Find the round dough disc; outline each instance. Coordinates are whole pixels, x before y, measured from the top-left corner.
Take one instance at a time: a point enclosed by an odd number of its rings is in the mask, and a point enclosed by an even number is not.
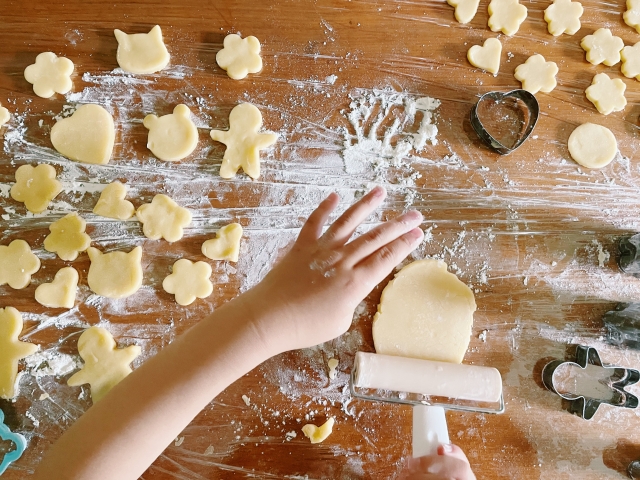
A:
[[[591,123],[585,123],[576,128],[571,134],[568,141],[568,147],[571,157],[579,164],[587,168],[601,168],[609,164],[614,158],[618,150],[616,138],[610,130],[603,126]]]
[[[376,352],[382,354],[456,363],[461,363],[469,344],[474,312],[476,308],[474,296],[471,290],[453,274],[447,271],[447,265],[444,261],[428,259],[414,262],[404,267],[384,289],[373,324],[373,336]]]

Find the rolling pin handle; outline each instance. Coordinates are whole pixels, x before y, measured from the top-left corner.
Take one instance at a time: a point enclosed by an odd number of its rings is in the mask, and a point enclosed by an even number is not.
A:
[[[415,405],[413,408],[413,457],[415,458],[427,455],[432,455],[437,453],[437,449],[440,444],[446,444],[450,443],[444,409],[442,407],[422,405]]]

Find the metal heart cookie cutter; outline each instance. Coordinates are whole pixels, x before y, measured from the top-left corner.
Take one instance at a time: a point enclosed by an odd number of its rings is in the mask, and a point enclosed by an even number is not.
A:
[[[12,432],[7,425],[4,424],[4,414],[0,409],[0,439],[6,441],[11,441],[15,445],[14,449],[6,453],[0,462],[0,476],[5,472],[9,465],[19,459],[25,450],[26,448],[26,438],[20,434]]]
[[[614,406],[634,409],[638,406],[638,398],[623,389],[628,386],[635,384],[640,380],[640,372],[634,369],[603,364],[597,351],[592,347],[577,345],[574,361],[556,360],[549,363],[542,369],[542,380],[546,388],[570,402],[569,411],[587,420],[593,417],[601,404],[605,403]],[[603,391],[593,392],[602,397],[609,393],[609,398],[605,399],[590,395],[570,393],[561,388],[561,381],[558,374],[558,368],[564,365],[578,367],[585,371],[588,365],[602,367],[607,375],[591,379],[592,384],[599,384]]]
[[[539,117],[539,105],[534,95],[525,90],[519,89],[504,93],[495,91],[482,95],[471,111],[470,116],[471,124],[480,139],[489,147],[500,154],[505,155],[511,153],[521,146],[533,131]],[[486,128],[491,125],[491,132]]]

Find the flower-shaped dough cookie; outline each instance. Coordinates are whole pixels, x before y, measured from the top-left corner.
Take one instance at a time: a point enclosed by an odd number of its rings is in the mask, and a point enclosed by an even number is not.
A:
[[[127,187],[118,181],[114,181],[103,190],[97,203],[93,210],[94,214],[109,218],[121,220],[128,220],[134,215],[135,211],[133,204],[125,199],[127,192]]]
[[[72,87],[72,83],[70,77],[74,69],[74,65],[69,59],[62,57],[57,57],[53,52],[44,52],[37,55],[35,64],[30,65],[25,69],[24,74],[25,79],[33,85],[33,89],[37,96],[48,98],[54,95],[54,93],[64,94],[70,91]]]
[[[75,260],[78,256],[80,252],[84,252],[90,246],[91,240],[89,236],[85,233],[86,221],[79,216],[75,211],[52,223],[49,228],[51,233],[44,240],[44,249],[53,253],[57,253],[62,260],[71,261]]]
[[[627,5],[627,9],[623,16],[625,23],[631,27],[636,29],[639,34],[640,32],[640,0],[627,0],[626,5]]]
[[[574,35],[581,27],[580,18],[584,11],[581,3],[568,0],[555,0],[545,11],[544,19],[548,24],[548,32],[554,36],[558,36],[563,34]]]
[[[448,4],[455,8],[455,17],[458,22],[464,24],[469,23],[473,19],[477,12],[479,4],[479,0],[447,0]]]
[[[73,308],[75,302],[77,285],[79,278],[78,272],[72,267],[63,267],[56,273],[52,283],[43,283],[36,288],[35,295],[36,301],[42,305],[53,308],[65,308],[69,309]]]
[[[38,348],[36,345],[26,342],[19,341],[19,336],[23,328],[23,320],[19,311],[12,307],[0,308],[0,398],[8,399],[14,397],[14,385],[16,380],[18,365],[18,361],[36,352]]]
[[[0,286],[6,284],[15,289],[21,289],[27,287],[31,281],[31,276],[39,270],[40,266],[40,259],[32,252],[28,243],[23,240],[14,240],[7,246],[0,246]]]
[[[2,126],[9,121],[10,117],[10,114],[8,110],[4,107],[0,106],[0,127]]]
[[[612,66],[619,62],[621,58],[620,53],[624,46],[624,42],[620,37],[614,36],[608,28],[600,28],[594,32],[594,34],[585,36],[581,42],[581,47],[585,50],[587,61],[595,65],[602,63],[608,66]]]
[[[599,112],[605,115],[615,112],[623,110],[627,103],[624,93],[626,89],[625,83],[620,79],[612,79],[603,72],[594,76],[592,83],[585,91],[587,98],[595,105]]]
[[[207,257],[213,260],[226,260],[236,262],[238,261],[240,242],[242,236],[243,230],[240,224],[233,223],[222,228],[216,233],[216,237],[204,242],[201,249],[203,254]]]
[[[248,103],[243,103],[233,108],[229,117],[230,127],[228,131],[212,130],[210,134],[212,139],[225,144],[227,148],[223,157],[220,173],[221,178],[233,178],[241,167],[253,180],[260,176],[260,170],[259,151],[275,143],[278,135],[271,133],[257,133],[262,124],[262,116],[257,107]]]
[[[622,61],[621,70],[624,75],[629,78],[635,77],[640,82],[640,41],[633,46],[625,46],[621,53],[621,57]]]
[[[139,207],[136,213],[137,218],[143,225],[143,232],[149,239],[156,240],[163,238],[169,242],[174,242],[181,239],[184,233],[183,228],[187,227],[191,222],[191,213],[186,209],[178,205],[169,197],[163,194],[159,194],[155,196],[150,204],[145,204]]]
[[[518,0],[491,0],[488,8],[489,16],[488,25],[491,30],[495,32],[501,31],[506,35],[511,36],[517,33],[520,26],[527,16],[527,8],[520,4]]]
[[[185,104],[179,104],[174,108],[173,113],[158,117],[152,114],[146,116],[143,121],[143,125],[149,130],[147,147],[153,152],[155,156],[164,161],[178,161],[190,155],[196,147],[198,139],[198,134],[196,126],[190,118],[190,110]]]
[[[558,68],[555,62],[547,62],[542,55],[537,54],[528,58],[525,63],[518,66],[515,70],[515,78],[522,83],[522,88],[534,94],[540,91],[547,93],[551,92],[557,85],[556,76],[558,72]]]
[[[216,58],[216,62],[222,69],[226,70],[229,77],[237,80],[245,78],[250,73],[258,73],[262,68],[262,60],[260,54],[261,45],[258,39],[254,36],[250,36],[243,39],[237,34],[228,34],[223,41],[224,48],[217,53]]]
[[[13,185],[10,191],[11,198],[19,202],[23,202],[28,210],[33,213],[40,213],[46,209],[51,201],[62,191],[62,185],[56,178],[56,171],[51,165],[45,164],[41,164],[35,167],[28,165],[24,165],[18,168],[15,175],[17,183]]]
[[[499,71],[502,47],[501,41],[496,38],[489,38],[484,42],[483,46],[475,45],[468,50],[467,57],[469,62],[474,66],[493,74],[495,76]]]
[[[206,298],[213,292],[213,286],[210,280],[212,269],[210,265],[205,262],[200,261],[195,263],[185,259],[180,259],[174,263],[172,273],[163,280],[163,288],[167,293],[174,294],[176,302],[184,307],[194,302],[196,298]]]

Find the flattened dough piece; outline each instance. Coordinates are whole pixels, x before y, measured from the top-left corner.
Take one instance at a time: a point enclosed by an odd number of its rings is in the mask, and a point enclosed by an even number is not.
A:
[[[19,341],[19,336],[23,328],[23,320],[19,311],[12,307],[0,308],[0,398],[9,399],[15,395],[14,387],[17,375],[18,365],[18,361],[34,353],[38,350],[38,346],[27,342]]]
[[[134,345],[118,349],[112,335],[104,328],[93,326],[83,332],[78,341],[78,351],[85,363],[81,370],[74,374],[67,382],[69,386],[78,386],[88,383],[91,388],[91,396],[94,403],[98,402],[116,385],[132,372],[130,364],[141,352],[141,347]]]
[[[477,12],[479,4],[479,0],[447,0],[448,4],[455,8],[455,17],[458,22],[462,24],[467,24],[473,19]]]
[[[572,158],[581,165],[587,168],[601,168],[609,164],[615,157],[618,150],[616,139],[612,132],[607,128],[603,126],[591,123],[585,123],[576,128],[571,134],[568,141],[568,148]]]
[[[83,104],[70,117],[59,120],[51,129],[51,140],[54,148],[62,155],[72,160],[92,164],[107,164],[111,156],[115,139],[115,129],[113,119],[110,113],[99,105],[91,104]]]
[[[84,252],[90,246],[91,240],[89,236],[85,233],[86,225],[86,221],[79,216],[75,211],[52,223],[49,228],[50,234],[44,239],[44,249],[53,253],[57,253],[62,260],[71,261],[75,260],[78,256],[80,252]]]
[[[8,110],[4,107],[0,106],[0,127],[7,123],[8,122],[10,118],[10,114]]]
[[[118,43],[117,56],[117,60],[120,67],[127,72],[139,74],[150,74],[160,71],[168,65],[170,58],[169,54],[164,43],[160,26],[156,25],[146,34],[142,33],[136,34],[128,34],[118,29],[114,29],[114,34]]]
[[[141,263],[142,255],[142,248],[138,246],[128,253],[119,251],[104,253],[93,247],[88,248],[87,252],[91,262],[87,278],[90,289],[98,295],[114,299],[127,297],[135,293],[141,287],[143,275]]]
[[[68,59],[64,57],[57,57],[53,52],[43,52],[38,55],[34,64],[27,66],[24,72],[24,76],[27,81],[33,85],[34,93],[43,98],[48,98],[54,95],[54,93],[65,94],[71,90],[72,84],[70,77],[74,69],[74,64]]]
[[[188,209],[179,206],[169,197],[163,194],[158,194],[153,199],[151,203],[142,205],[137,210],[136,215],[138,219],[143,225],[143,234],[154,241],[163,238],[171,243],[181,239],[184,234],[183,228],[187,227],[191,222],[192,216]]]
[[[636,80],[640,81],[640,42],[639,42],[632,46],[625,46],[621,52],[621,57],[622,61],[621,70],[624,75],[629,78],[636,78]]]
[[[79,278],[78,272],[72,267],[63,267],[56,273],[52,283],[43,283],[36,288],[35,295],[36,301],[42,305],[52,308],[65,308],[69,309],[73,308],[75,302],[77,285]]]
[[[40,213],[47,209],[49,204],[62,190],[62,185],[56,178],[56,170],[51,165],[45,164],[40,164],[35,167],[28,165],[24,165],[18,168],[15,175],[16,182],[12,187],[10,191],[11,196],[15,201],[23,202],[28,210],[33,213]]]
[[[416,261],[404,267],[383,290],[378,310],[373,321],[373,336],[376,352],[382,354],[456,363],[460,363],[468,347],[476,304],[472,291],[453,274],[447,271],[447,265],[444,261],[428,259]]]
[[[489,14],[488,25],[491,30],[495,32],[501,31],[506,35],[511,36],[518,32],[520,26],[527,16],[527,8],[520,4],[518,0],[491,0],[488,9]]]
[[[31,276],[37,272],[40,268],[40,260],[31,250],[30,246],[26,241],[18,239],[11,242],[8,246],[0,245],[0,286],[6,284],[15,289],[21,289],[27,287],[31,281]]]
[[[238,261],[240,246],[240,242],[243,232],[241,225],[237,223],[233,223],[221,228],[216,234],[216,237],[204,242],[201,249],[203,254],[208,258],[215,260],[226,260],[234,262]]]
[[[639,34],[640,32],[640,0],[627,0],[626,5],[627,5],[627,9],[623,16],[625,23],[631,27],[636,29]]]
[[[200,261],[195,263],[187,259],[180,259],[174,263],[172,273],[163,280],[163,288],[167,293],[174,294],[176,302],[184,307],[194,302],[196,298],[206,298],[213,292],[213,286],[210,280],[212,269],[210,265],[205,262]]]
[[[143,121],[144,126],[149,130],[147,146],[154,154],[158,158],[165,161],[178,161],[190,155],[196,147],[198,139],[198,134],[196,126],[190,118],[190,110],[185,104],[179,104],[174,108],[173,113],[158,117],[152,114],[146,116]]]
[[[615,112],[623,110],[627,103],[624,93],[626,89],[626,84],[620,79],[611,79],[606,73],[601,73],[594,76],[591,86],[586,89],[585,93],[587,97],[595,106],[599,112],[605,115]]]
[[[276,142],[278,135],[271,133],[258,133],[262,123],[262,116],[257,107],[248,103],[243,103],[233,108],[229,117],[229,131],[211,130],[210,134],[212,139],[225,144],[227,148],[223,157],[220,173],[221,178],[233,178],[241,167],[253,180],[260,176],[260,166],[259,151],[268,147]]]
[[[522,88],[533,94],[540,92],[549,93],[557,86],[556,76],[559,70],[555,62],[547,62],[542,55],[537,54],[528,58],[525,63],[518,66],[515,70],[515,78],[522,83]]]
[[[216,56],[216,62],[222,69],[226,70],[229,77],[237,80],[245,78],[250,73],[258,73],[262,68],[262,59],[260,55],[261,46],[259,41],[255,36],[250,36],[243,39],[237,34],[228,34],[223,41],[223,49],[218,52]]]
[[[608,66],[612,66],[618,63],[621,59],[620,53],[624,46],[624,42],[620,37],[614,36],[608,28],[600,28],[590,35],[585,36],[581,42],[581,47],[585,50],[587,61],[595,65],[602,63]]]
[[[131,202],[125,200],[127,189],[125,185],[118,181],[114,181],[103,190],[97,203],[93,210],[94,214],[109,218],[121,220],[129,220],[135,213],[135,208]]]
[[[576,33],[581,27],[580,18],[584,11],[581,3],[568,0],[555,0],[545,11],[544,19],[548,24],[548,30],[551,35],[555,36],[559,36],[563,34],[572,35]]]
[[[467,57],[470,63],[474,66],[493,74],[495,76],[499,71],[502,46],[501,42],[496,38],[489,38],[484,42],[483,46],[475,45],[468,50]]]
[[[314,444],[323,442],[332,432],[333,427],[335,423],[335,419],[331,416],[324,424],[319,427],[313,424],[307,424],[302,427],[302,431],[307,438],[309,438],[311,443]]]

